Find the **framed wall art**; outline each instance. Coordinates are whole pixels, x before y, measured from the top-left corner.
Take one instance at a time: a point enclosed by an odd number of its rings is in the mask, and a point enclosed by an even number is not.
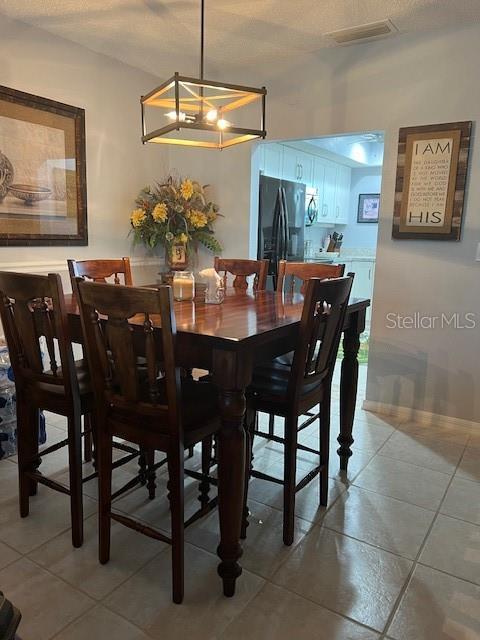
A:
[[[392,237],[400,239],[460,240],[469,155],[472,121],[460,122],[404,128],[400,129],[399,136],[395,200]]]
[[[358,210],[357,215],[357,223],[378,223],[379,217],[380,194],[359,194]]]
[[[0,246],[88,245],[86,194],[85,124],[85,114],[83,109],[0,86]]]

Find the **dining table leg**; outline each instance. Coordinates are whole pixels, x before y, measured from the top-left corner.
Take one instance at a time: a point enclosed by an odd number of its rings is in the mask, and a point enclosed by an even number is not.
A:
[[[214,352],[212,372],[214,381],[219,390],[219,408],[221,420],[221,427],[217,437],[218,449],[218,498],[220,529],[220,541],[217,551],[221,561],[218,567],[218,573],[222,579],[224,595],[230,597],[234,595],[236,579],[241,575],[242,569],[238,561],[242,554],[240,540],[243,512],[245,476],[246,444],[244,424],[244,416],[246,407],[245,390],[251,378],[251,368],[248,357],[243,357],[234,351],[219,350]]]
[[[348,467],[348,461],[352,454],[351,447],[354,441],[353,434],[352,436],[356,403],[358,382],[358,353],[360,345],[360,335],[365,330],[366,309],[350,314],[348,325],[343,332],[343,358],[341,368],[340,393],[340,433],[337,439],[340,446],[337,451],[340,458],[340,470],[347,471]]]

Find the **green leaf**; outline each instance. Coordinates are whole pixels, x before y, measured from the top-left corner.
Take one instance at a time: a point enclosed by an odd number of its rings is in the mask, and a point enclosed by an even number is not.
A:
[[[208,232],[204,231],[199,231],[194,234],[194,238],[209,250],[213,253],[217,254],[222,252],[222,248],[219,242],[214,235]]]

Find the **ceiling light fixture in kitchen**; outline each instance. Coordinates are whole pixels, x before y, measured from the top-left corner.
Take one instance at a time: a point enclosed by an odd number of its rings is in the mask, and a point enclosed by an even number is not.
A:
[[[204,44],[205,0],[201,0],[200,60],[200,78],[182,76],[177,72],[168,80],[141,98],[142,130],[142,143],[147,142],[222,149],[255,139],[266,137],[265,123],[266,91],[265,87],[257,88],[205,80],[204,75]],[[149,132],[147,130],[146,117],[147,107],[155,108],[157,114],[161,113],[159,127]],[[246,127],[253,115],[259,118],[260,128]],[[169,122],[165,124],[165,116]]]

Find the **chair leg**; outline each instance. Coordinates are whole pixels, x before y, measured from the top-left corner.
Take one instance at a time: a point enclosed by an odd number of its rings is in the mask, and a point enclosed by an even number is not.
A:
[[[84,414],[84,442],[83,440],[84,447],[84,462],[92,462],[93,446],[92,427],[90,414]]]
[[[154,499],[156,494],[156,474],[154,466],[155,464],[155,451],[150,449],[145,452],[147,471],[147,480],[146,484],[150,501]]]
[[[70,494],[71,517],[72,531],[72,543],[74,547],[80,547],[83,542],[83,509],[82,486],[82,453],[81,430],[81,417],[78,413],[68,416],[68,444],[69,466]]]
[[[98,481],[99,485],[99,503],[98,507],[99,521],[99,560],[101,564],[107,563],[110,557],[111,501],[112,457],[112,438],[110,434],[102,429],[96,433],[97,452]]]
[[[179,604],[183,601],[184,591],[184,456],[184,452],[176,449],[168,452],[169,490],[170,509],[171,513],[172,551],[172,570],[173,592],[173,602]]]
[[[327,506],[328,502],[329,479],[329,458],[330,436],[330,408],[331,404],[330,399],[330,394],[325,394],[324,400],[321,404],[320,409],[320,431],[319,435],[320,445],[320,464],[323,468],[319,475],[320,485],[320,505]]]
[[[283,538],[284,544],[289,546],[293,543],[294,535],[294,531],[296,472],[297,442],[298,416],[290,416],[285,418],[285,445],[284,468],[284,484],[283,533]]]
[[[253,460],[254,428],[255,429],[257,417],[257,413],[254,409],[247,407],[245,417],[245,437],[246,455],[245,462],[246,466],[245,471],[245,479],[244,496],[243,515],[240,538],[244,540],[247,536],[247,529],[249,525],[248,518],[250,514],[248,507],[248,492],[249,482],[251,475]]]
[[[38,453],[38,410],[30,406],[22,400],[18,399],[17,404],[17,444],[18,460],[19,482],[19,502],[20,516],[23,518],[29,516],[29,498],[35,492],[36,484],[25,474],[34,468],[34,460]]]
[[[203,440],[201,444],[201,455],[202,457],[201,466],[203,478],[199,486],[200,493],[198,498],[202,508],[208,504],[209,500],[210,483],[208,479],[212,460],[213,436],[209,436]]]
[[[193,458],[194,454],[194,446],[190,446],[188,449],[188,459],[189,459]]]
[[[147,482],[147,463],[146,450],[140,446],[139,450],[139,454],[138,461],[139,471],[138,473],[141,486],[145,486]]]
[[[269,419],[268,432],[269,436],[273,436],[274,435],[275,415],[273,414],[269,414]]]

